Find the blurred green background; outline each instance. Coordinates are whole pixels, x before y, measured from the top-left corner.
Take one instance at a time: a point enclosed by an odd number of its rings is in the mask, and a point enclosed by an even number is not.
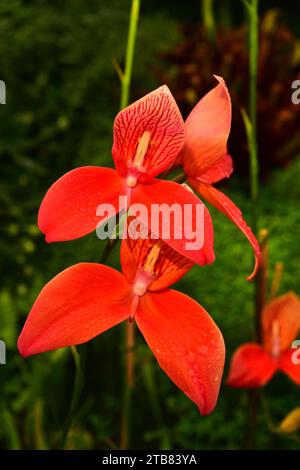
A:
[[[8,104],[0,106],[1,214],[0,273],[0,338],[7,344],[7,364],[0,367],[0,447],[4,449],[43,449],[56,447],[68,411],[74,378],[75,366],[70,350],[61,350],[23,360],[17,353],[16,340],[25,319],[41,287],[57,273],[79,261],[98,261],[105,245],[93,234],[72,242],[46,245],[36,225],[39,204],[50,184],[67,171],[81,165],[111,165],[112,121],[119,108],[120,85],[112,63],[113,58],[123,65],[130,6],[130,0],[76,0],[70,1],[32,0],[0,0],[0,79],[6,82]],[[215,44],[210,44],[202,28],[201,1],[180,2],[143,0],[136,47],[131,98],[136,98],[160,85],[163,79],[169,85],[185,113],[212,85],[211,74],[224,75],[231,93],[238,124],[239,108],[245,98],[240,90],[247,71],[232,66],[246,19],[244,4],[237,0],[215,2],[215,16],[219,37]],[[300,47],[298,42],[300,13],[296,2],[263,1],[260,13],[269,34],[279,47],[272,61],[282,58],[267,78],[261,71],[258,93],[269,93],[274,87],[275,99],[270,95],[258,118],[271,125],[260,136],[260,145],[275,143],[278,149],[294,142],[279,159],[273,159],[274,151],[266,146],[260,155],[262,172],[259,207],[259,228],[270,228],[269,256],[271,277],[276,261],[283,261],[284,267],[280,293],[298,289],[300,276],[299,255],[300,200],[299,117],[299,107],[290,104],[291,83],[299,75]],[[170,381],[157,365],[140,335],[137,344],[136,380],[133,399],[131,448],[213,449],[241,449],[247,447],[247,392],[222,386],[217,407],[211,416],[201,417],[196,408]],[[213,209],[217,258],[214,265],[204,268],[194,267],[178,284],[178,289],[191,295],[209,311],[223,332],[227,348],[227,363],[235,348],[252,337],[254,288],[245,279],[253,263],[251,249],[240,232],[224,217]],[[79,409],[75,416],[67,444],[67,448],[86,449],[118,448],[122,402],[122,350],[121,328],[117,327],[90,342],[87,348],[85,383]],[[259,406],[256,442],[257,448],[299,448],[298,436],[283,436],[272,430],[289,411],[300,404],[299,388],[279,373],[263,392],[265,405]],[[252,221],[247,172],[248,163],[244,136],[230,141],[238,172],[222,188],[242,209],[247,222]],[[117,249],[108,261],[113,267],[120,267]],[[219,52],[225,32],[228,43],[227,56]],[[247,59],[247,49],[239,52]]]

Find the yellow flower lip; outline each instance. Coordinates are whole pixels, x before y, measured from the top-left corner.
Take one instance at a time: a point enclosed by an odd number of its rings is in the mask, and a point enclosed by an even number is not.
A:
[[[144,266],[144,270],[152,275],[152,276],[155,275],[155,265],[158,260],[163,243],[161,240],[158,240],[152,247],[146,259]]]
[[[144,160],[145,157],[150,143],[150,139],[151,135],[150,131],[144,131],[142,135],[139,140],[136,153],[133,162],[134,167],[138,168],[138,169],[142,168]]]
[[[159,258],[159,257],[163,243],[160,239],[154,243],[145,260],[144,264],[142,268],[138,273],[135,282],[133,286],[133,291],[134,295],[140,297],[144,295],[147,291],[149,286],[153,281],[156,277],[155,266]]]

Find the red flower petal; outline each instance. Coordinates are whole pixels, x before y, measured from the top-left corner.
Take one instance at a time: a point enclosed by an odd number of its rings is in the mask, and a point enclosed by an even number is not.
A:
[[[250,281],[253,280],[257,273],[261,264],[261,251],[257,239],[243,218],[242,213],[238,207],[224,194],[212,186],[195,179],[190,179],[189,181],[192,187],[206,200],[229,218],[242,232],[248,240],[253,249],[255,257],[255,265],[252,273],[246,278]]]
[[[238,348],[231,360],[227,382],[226,382],[228,386],[240,388],[255,388],[263,386],[270,380],[277,368],[277,361],[269,355],[267,351],[257,344],[247,343]]]
[[[179,280],[194,264],[193,262],[182,256],[171,248],[164,242],[159,242],[163,244],[160,249],[159,255],[155,265],[155,279],[150,285],[148,289],[152,291],[164,289]],[[128,237],[122,241],[121,248],[121,260],[122,270],[126,278],[130,283],[134,282],[137,272],[143,268],[150,252],[157,240],[150,238],[150,232],[149,234],[149,238],[145,239],[138,238],[137,240]]]
[[[272,329],[275,320],[278,324],[278,331],[280,339],[280,347],[282,351],[289,348],[300,330],[300,301],[297,295],[293,292],[289,292],[271,301],[264,309],[262,316],[262,321],[264,341],[265,348],[269,351],[272,351]]]
[[[147,294],[141,299],[140,306],[136,316],[137,324],[154,354],[160,366],[177,386],[196,404],[203,415],[210,413],[215,407],[218,396],[224,364],[225,350],[222,334],[208,313],[198,304],[186,295],[173,290],[167,290],[163,292]]]
[[[287,375],[295,383],[300,386],[300,353],[299,349],[289,349],[282,353],[279,359],[279,369]]]
[[[201,175],[201,181],[206,182],[204,183],[212,184],[217,182],[225,178],[229,178],[233,171],[233,163],[232,159],[230,155],[226,155],[221,159],[210,169]]]
[[[95,230],[101,219],[96,213],[98,205],[102,203],[113,204],[117,209],[119,195],[123,192],[125,195],[125,189],[123,189],[123,181],[115,170],[109,168],[105,168],[88,166],[75,169],[65,174],[52,185],[46,194],[40,206],[38,217],[38,225],[40,230],[46,237],[46,242],[64,241],[79,238]]]
[[[184,137],[184,123],[181,114],[175,101],[168,87],[164,85],[155,90],[129,106],[120,112],[116,117],[114,125],[114,143],[112,151],[116,167],[121,174],[125,176],[127,172],[127,167],[135,167],[134,161],[139,141],[145,132],[150,132],[150,142],[142,162],[142,171],[151,176],[156,176],[171,165],[182,148]]]
[[[200,265],[210,264],[214,261],[213,230],[212,220],[208,211],[202,202],[194,193],[178,183],[167,181],[153,180],[152,184],[140,184],[132,191],[132,204],[141,203],[145,205],[148,211],[146,220],[143,219],[144,225],[151,228],[151,232],[160,239],[164,241],[173,249],[183,256]],[[153,228],[154,219],[151,220],[151,209],[156,204],[163,207],[163,215],[160,220],[166,222],[170,219],[170,233],[164,232],[164,224],[160,223],[158,228],[155,223]],[[174,203],[181,208],[182,217],[179,216],[179,223],[173,218],[172,213],[169,219],[168,213]],[[189,215],[184,222],[184,213]],[[196,246],[204,243],[202,249]],[[196,230],[196,221],[198,221],[199,228]],[[158,208],[152,212],[158,213]],[[180,233],[176,234],[178,228]],[[190,245],[196,242],[193,246]]]
[[[59,348],[82,343],[87,341],[129,317],[131,297],[130,287],[122,274],[109,267],[97,264],[87,263],[82,263],[73,266],[63,271],[50,281],[42,290],[34,304],[18,339],[18,348],[21,355],[25,357],[35,354]]]
[[[224,81],[221,77],[214,76],[220,83],[203,97],[190,113],[185,123],[185,137],[184,146],[182,150],[182,158],[184,170],[187,175],[195,178],[200,176],[209,170],[220,160],[227,154],[227,142],[230,130],[231,122],[231,103],[230,96]]]

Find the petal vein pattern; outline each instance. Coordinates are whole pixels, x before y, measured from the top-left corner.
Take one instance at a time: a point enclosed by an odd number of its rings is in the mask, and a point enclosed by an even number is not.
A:
[[[139,161],[139,169],[151,177],[156,176],[171,165],[180,151],[184,140],[184,124],[178,107],[167,86],[162,86],[139,100],[120,112],[115,119],[114,128],[114,142],[112,152],[116,167],[124,177],[128,168],[136,166],[134,163],[139,142],[144,133],[149,133],[150,137],[147,150],[145,152],[142,161]]]

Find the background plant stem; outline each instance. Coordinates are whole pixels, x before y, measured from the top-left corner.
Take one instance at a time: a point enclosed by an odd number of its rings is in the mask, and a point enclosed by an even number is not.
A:
[[[252,207],[252,230],[257,236],[257,219],[259,187],[259,170],[258,157],[257,134],[257,80],[258,58],[258,0],[242,0],[248,12],[249,24],[249,117],[244,111],[243,114],[248,140],[250,156],[250,183]],[[245,445],[247,449],[255,449],[255,441],[257,421],[257,411],[259,404],[259,393],[255,390],[249,390],[248,395],[248,419]],[[263,300],[264,284],[265,277],[261,270],[255,281],[254,303],[255,317],[255,337],[256,341],[261,341],[261,313]]]
[[[283,263],[279,261],[275,263],[275,265],[273,278],[271,287],[270,296],[270,300],[274,299],[278,293],[280,287],[283,270]]]
[[[128,36],[127,43],[126,53],[125,66],[124,74],[120,77],[121,81],[121,90],[120,109],[125,108],[129,104],[131,80],[132,74],[134,53],[135,47],[137,28],[139,18],[140,4],[140,0],[132,0],[130,16]]]
[[[60,448],[63,450],[67,442],[68,435],[71,425],[73,421],[74,415],[78,407],[79,401],[83,387],[84,379],[84,373],[85,353],[86,353],[85,349],[86,345],[82,345],[80,355],[75,346],[71,346],[71,351],[74,359],[76,370],[74,382],[73,392],[72,396],[71,403],[66,421],[63,429]]]
[[[215,23],[213,9],[213,4],[214,0],[201,0],[202,19],[208,40],[213,44],[214,44],[216,40],[215,31]]]
[[[255,234],[257,231],[257,208],[259,188],[259,170],[258,157],[257,134],[257,79],[258,57],[258,0],[250,0],[251,9],[249,11],[249,114],[252,130],[251,134],[250,157],[250,170],[251,192],[252,205],[253,223],[252,227]]]
[[[261,229],[258,235],[258,239],[260,243],[262,254],[262,258],[261,267],[256,280],[255,287],[255,323],[256,321],[255,330],[255,340],[260,343],[262,342],[261,319],[261,315],[264,307],[267,301],[268,285],[268,277],[269,279],[268,270],[268,238],[269,234],[266,229]]]
[[[126,348],[125,353],[125,382],[121,423],[120,448],[123,449],[127,449],[129,445],[130,441],[130,431],[132,398],[134,383],[134,366],[135,356],[134,352],[135,342],[135,322],[127,322],[125,326],[125,344]]]
[[[135,341],[134,322],[126,322],[125,327],[125,379],[121,422],[120,445],[121,449],[127,449],[130,443],[130,425],[131,407],[134,379],[134,349]],[[128,38],[127,43],[124,73],[120,74],[121,90],[120,108],[122,109],[128,106],[129,102],[133,63],[137,29],[139,17],[140,5],[140,0],[132,0],[129,24]]]
[[[159,448],[164,450],[168,450],[172,449],[171,436],[170,429],[166,425],[163,416],[161,407],[161,403],[157,393],[157,388],[155,380],[155,374],[152,361],[150,360],[144,360],[142,367],[143,376],[146,388],[149,396],[150,406],[159,430],[160,440],[160,444]]]

